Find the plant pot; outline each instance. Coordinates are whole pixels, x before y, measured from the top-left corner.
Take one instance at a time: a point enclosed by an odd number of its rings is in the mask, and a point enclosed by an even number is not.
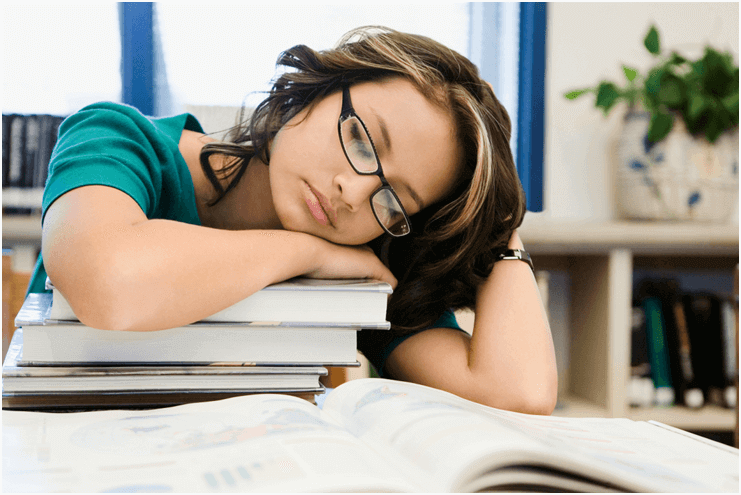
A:
[[[646,113],[628,113],[625,118],[617,149],[618,161],[616,180],[617,213],[620,218],[650,220],[689,220],[701,222],[726,222],[735,210],[738,199],[738,130],[724,134],[713,145],[703,138],[694,138],[687,133],[681,120],[675,120],[674,128],[667,138],[658,143],[649,143],[646,138],[650,116]]]

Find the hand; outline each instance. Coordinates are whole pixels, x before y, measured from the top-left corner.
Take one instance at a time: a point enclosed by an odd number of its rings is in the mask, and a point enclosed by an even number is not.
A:
[[[318,253],[315,268],[303,275],[312,278],[365,278],[379,280],[389,283],[395,289],[397,284],[397,280],[388,268],[383,264],[370,247],[366,246],[348,246],[335,244],[317,237],[318,247]]]

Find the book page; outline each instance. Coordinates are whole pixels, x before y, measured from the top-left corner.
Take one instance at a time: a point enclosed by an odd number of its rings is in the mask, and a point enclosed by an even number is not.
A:
[[[738,491],[738,456],[644,423],[623,419],[585,419],[527,415],[485,407],[444,392],[415,384],[379,379],[349,381],[335,390],[326,399],[324,411],[341,421],[347,430],[380,449],[393,449],[426,472],[448,491],[466,491],[474,486],[480,489],[477,479],[501,469],[516,466],[548,466],[559,472],[556,479],[566,472],[622,490],[649,491],[726,491],[734,486]]]
[[[278,395],[257,395],[153,410],[68,413],[3,412],[3,492],[83,491],[87,492],[134,491],[142,492],[277,491],[415,491],[415,487],[404,481],[396,469],[327,417],[316,407],[301,399]]]

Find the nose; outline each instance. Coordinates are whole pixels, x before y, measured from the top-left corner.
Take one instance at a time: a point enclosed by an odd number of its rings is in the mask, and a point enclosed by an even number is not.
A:
[[[378,176],[357,174],[353,169],[348,166],[348,170],[337,174],[333,180],[334,186],[337,187],[341,201],[345,203],[352,212],[356,212],[361,208],[369,204],[369,197],[373,193],[381,186],[381,182]]]

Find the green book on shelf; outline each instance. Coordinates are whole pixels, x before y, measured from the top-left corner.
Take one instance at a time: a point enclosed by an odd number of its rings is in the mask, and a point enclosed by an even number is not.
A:
[[[652,377],[656,391],[656,405],[667,406],[672,405],[674,401],[668,350],[665,320],[662,314],[662,306],[659,298],[653,297],[644,299],[643,304],[645,312],[649,357]]]

